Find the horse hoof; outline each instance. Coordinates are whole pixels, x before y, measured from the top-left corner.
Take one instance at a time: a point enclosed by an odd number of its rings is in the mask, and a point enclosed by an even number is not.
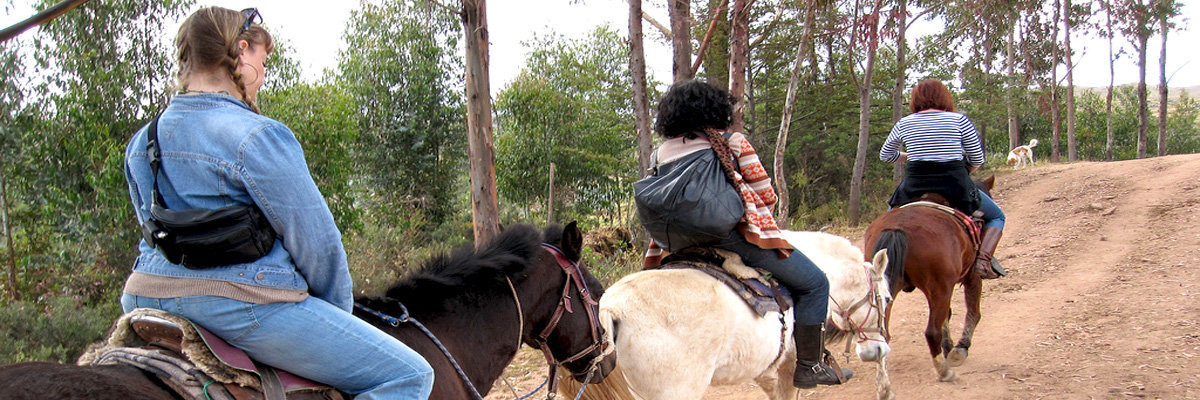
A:
[[[877,400],[895,400],[896,398],[895,392],[889,388],[877,394]]]
[[[955,348],[948,354],[947,361],[949,366],[953,367],[957,367],[962,365],[965,361],[967,357],[967,350],[963,348]]]
[[[938,379],[942,382],[956,382],[957,378],[956,373],[952,370],[947,370],[945,374]]]

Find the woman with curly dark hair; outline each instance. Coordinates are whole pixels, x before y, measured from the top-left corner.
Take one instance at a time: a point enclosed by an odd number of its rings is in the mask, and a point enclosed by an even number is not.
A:
[[[849,369],[839,370],[843,378],[821,359],[825,352],[822,337],[828,304],[829,283],[823,272],[810,260],[784,240],[770,209],[778,200],[765,169],[746,137],[741,133],[724,134],[730,124],[735,99],[725,91],[699,81],[691,80],[675,83],[660,101],[655,129],[665,140],[656,151],[657,167],[672,163],[698,151],[714,150],[726,176],[745,200],[745,212],[737,227],[724,239],[711,244],[715,247],[736,253],[749,265],[767,270],[792,293],[794,304],[793,337],[797,351],[797,363],[793,384],[800,388],[839,384],[853,375]],[[659,264],[666,246],[653,239],[645,258],[645,266],[651,267]]]

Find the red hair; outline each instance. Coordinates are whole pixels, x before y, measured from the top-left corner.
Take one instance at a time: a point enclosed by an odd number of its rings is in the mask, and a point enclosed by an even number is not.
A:
[[[915,113],[925,110],[934,109],[953,112],[955,109],[952,95],[946,87],[941,81],[932,79],[920,81],[913,90],[910,105],[911,111]]]

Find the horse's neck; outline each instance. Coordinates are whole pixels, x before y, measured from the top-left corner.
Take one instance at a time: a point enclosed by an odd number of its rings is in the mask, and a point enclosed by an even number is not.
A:
[[[506,286],[502,291],[498,290],[492,291],[499,295],[490,301],[481,299],[460,303],[455,308],[425,315],[412,315],[419,321],[424,324],[451,353],[456,361],[481,394],[486,394],[515,356],[519,347],[517,313],[509,290]],[[445,360],[447,356],[417,327],[410,325],[401,325],[402,340],[428,360]],[[450,379],[456,385],[462,385],[454,369],[447,371],[436,371],[439,379]]]
[[[863,293],[869,289],[864,282],[862,270],[837,269],[830,271],[825,271],[830,284],[830,296],[844,307],[849,306],[848,302],[855,302],[863,296]]]

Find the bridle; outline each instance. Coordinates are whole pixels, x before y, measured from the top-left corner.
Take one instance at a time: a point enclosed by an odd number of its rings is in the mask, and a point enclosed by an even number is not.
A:
[[[862,343],[866,341],[878,341],[886,343],[890,338],[885,325],[885,316],[883,310],[883,296],[877,289],[877,285],[882,281],[883,277],[872,274],[868,266],[862,265],[869,282],[869,290],[864,296],[847,307],[843,307],[830,295],[830,302],[834,304],[837,310],[837,314],[849,324],[849,329],[839,326],[834,319],[830,318],[837,329],[846,332],[852,332],[854,336],[847,337],[845,353],[849,354],[852,339],[857,338],[857,343]],[[860,323],[853,320],[854,313],[864,306],[869,307],[867,314]],[[873,315],[876,320],[878,328],[863,328]],[[866,333],[878,333],[885,338],[881,340],[868,337]]]
[[[549,393],[556,393],[557,383],[556,369],[560,365],[578,360],[590,353],[598,350],[602,353],[589,365],[588,380],[595,371],[606,350],[612,347],[610,343],[605,340],[603,328],[600,324],[598,316],[598,303],[593,297],[587,286],[580,267],[578,263],[568,260],[562,251],[552,244],[545,243],[541,244],[553,255],[566,276],[564,287],[557,306],[548,323],[534,340],[545,356],[549,369]],[[592,343],[582,350],[560,361],[556,361],[549,347],[548,338],[555,329],[565,313],[574,313],[571,303],[572,288],[579,294],[588,318],[592,339]]]

